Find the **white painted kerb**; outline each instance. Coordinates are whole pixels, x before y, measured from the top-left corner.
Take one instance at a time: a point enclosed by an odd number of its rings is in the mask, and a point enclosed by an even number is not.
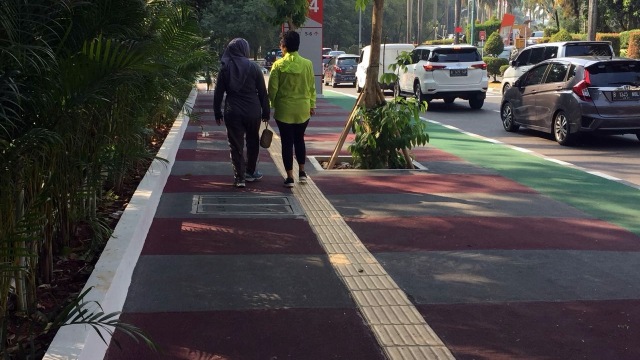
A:
[[[105,313],[122,311],[133,272],[157,208],[159,200],[175,160],[178,149],[189,122],[189,114],[193,108],[198,90],[193,88],[156,157],[167,159],[168,163],[155,160],[139,185],[118,223],[83,290],[93,287],[84,300],[98,302]],[[107,350],[107,346],[90,326],[80,325],[68,325],[61,328],[57,333],[44,356],[45,360],[63,360],[71,359],[88,360],[103,359]],[[109,342],[111,337],[103,332],[104,339]]]

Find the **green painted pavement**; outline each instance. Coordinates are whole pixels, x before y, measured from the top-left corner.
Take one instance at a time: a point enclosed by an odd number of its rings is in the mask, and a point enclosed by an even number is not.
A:
[[[520,152],[505,145],[492,143],[430,122],[428,128],[431,146],[450,153],[474,164],[496,171],[502,176],[514,180],[558,201],[566,203],[594,217],[620,226],[640,236],[640,191],[629,186],[570,167],[557,164],[537,156]],[[353,107],[356,99],[332,92],[327,92],[324,98],[333,104],[349,110]]]

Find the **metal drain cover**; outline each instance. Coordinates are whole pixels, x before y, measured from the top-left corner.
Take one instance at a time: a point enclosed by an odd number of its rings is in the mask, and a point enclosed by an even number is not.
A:
[[[300,206],[294,198],[286,196],[276,196],[254,195],[246,196],[236,195],[232,196],[226,195],[195,195],[193,198],[192,209],[192,213],[197,214],[210,214],[236,216],[281,216],[292,215],[299,216],[304,214]]]

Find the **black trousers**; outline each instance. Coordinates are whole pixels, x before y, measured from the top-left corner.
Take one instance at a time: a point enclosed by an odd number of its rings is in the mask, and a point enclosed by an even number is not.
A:
[[[293,153],[295,148],[295,154],[298,164],[305,164],[306,154],[306,148],[304,139],[304,135],[309,121],[299,124],[289,124],[276,120],[282,145],[282,155],[284,167],[288,171],[293,169]]]
[[[224,120],[227,130],[227,135],[230,148],[230,153],[234,174],[236,181],[245,181],[245,173],[253,174],[256,169],[259,152],[259,135],[260,119],[256,117],[236,116],[225,114]],[[247,158],[245,164],[244,153],[244,146],[245,136],[246,138]]]

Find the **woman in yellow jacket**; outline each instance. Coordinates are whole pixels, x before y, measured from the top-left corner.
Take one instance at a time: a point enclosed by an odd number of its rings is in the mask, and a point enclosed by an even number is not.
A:
[[[293,168],[293,154],[295,148],[295,156],[299,166],[298,180],[302,183],[306,182],[307,176],[304,168],[306,156],[306,148],[304,138],[305,131],[311,116],[315,114],[316,98],[315,82],[312,62],[298,54],[300,35],[294,31],[289,31],[281,34],[280,47],[284,56],[273,64],[269,78],[268,93],[271,105],[274,109],[274,117],[278,126],[282,145],[282,157],[287,176],[284,183],[285,187],[294,187]]]

